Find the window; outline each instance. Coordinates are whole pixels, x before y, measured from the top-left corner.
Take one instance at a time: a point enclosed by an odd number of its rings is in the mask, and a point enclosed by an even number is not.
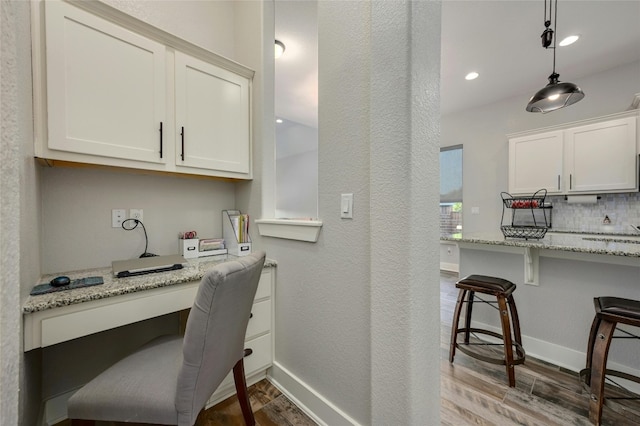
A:
[[[275,4],[275,38],[286,46],[283,54],[275,60],[275,95],[276,131],[276,184],[275,217],[285,219],[318,219],[318,112],[317,76],[318,72],[317,43],[317,1],[298,1],[294,2],[278,0]]]
[[[441,234],[446,235],[454,234],[462,232],[462,203],[463,149],[462,145],[450,146],[452,147],[441,148],[440,157],[440,222]]]

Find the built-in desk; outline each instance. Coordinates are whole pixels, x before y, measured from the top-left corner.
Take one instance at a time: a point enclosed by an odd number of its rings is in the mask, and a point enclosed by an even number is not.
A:
[[[103,276],[104,284],[28,297],[23,307],[24,335],[24,352],[65,342],[107,330],[191,308],[201,279],[207,270],[219,263],[236,257],[224,255],[188,260],[183,269],[125,278],[113,277],[111,268],[103,268],[68,272],[43,276],[38,284],[47,282],[57,275],[66,275],[73,279],[90,276]],[[273,360],[273,297],[275,285],[275,262],[267,258],[258,286],[246,335],[246,347],[252,349],[252,354],[245,358],[245,370],[248,383],[254,382],[264,377]],[[214,404],[234,392],[231,374],[211,398],[208,405]]]

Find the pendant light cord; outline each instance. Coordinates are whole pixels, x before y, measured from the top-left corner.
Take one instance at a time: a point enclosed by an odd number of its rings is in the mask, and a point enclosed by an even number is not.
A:
[[[553,48],[553,74],[556,74],[555,70],[556,62],[556,50],[557,28],[557,0],[555,0],[555,9],[554,23],[554,27]],[[550,0],[550,15],[551,13],[551,2],[554,1],[554,0]]]

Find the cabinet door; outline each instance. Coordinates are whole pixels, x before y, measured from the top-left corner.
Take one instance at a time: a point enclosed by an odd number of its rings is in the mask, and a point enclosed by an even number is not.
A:
[[[542,188],[546,189],[548,194],[558,193],[562,192],[563,140],[562,130],[509,139],[509,192],[513,194],[531,194]]]
[[[638,190],[636,117],[629,117],[574,128],[566,130],[566,149],[565,153],[566,163],[566,170],[569,175],[569,183],[568,192]]]
[[[66,3],[50,1],[45,3],[48,125],[48,147],[53,150],[159,163],[166,162],[161,153],[161,122],[165,121],[165,46],[153,41]]]
[[[250,174],[251,168],[249,93],[249,80],[243,77],[206,62],[176,51],[175,61],[176,131],[176,165],[181,166],[246,174]]]

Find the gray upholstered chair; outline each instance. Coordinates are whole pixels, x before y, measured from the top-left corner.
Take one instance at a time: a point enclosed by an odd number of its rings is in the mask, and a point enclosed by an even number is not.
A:
[[[248,397],[243,367],[244,339],[252,305],[265,258],[265,252],[259,252],[217,265],[206,273],[202,280],[187,322],[184,338],[178,335],[161,337],[153,340],[134,353],[109,368],[83,387],[68,400],[68,412],[73,424],[92,424],[94,420],[192,426],[209,398],[230,371],[234,372],[235,384],[245,423],[253,426],[255,422]]]

